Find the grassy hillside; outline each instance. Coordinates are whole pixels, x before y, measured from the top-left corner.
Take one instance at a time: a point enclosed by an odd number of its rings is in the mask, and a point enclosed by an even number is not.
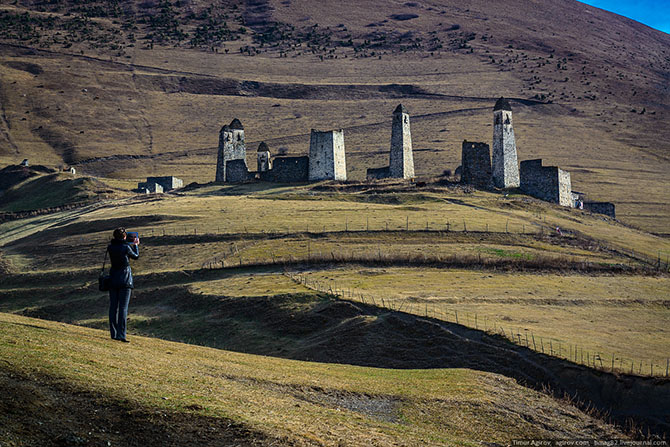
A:
[[[50,174],[36,177],[32,177],[5,190],[0,193],[0,211],[17,212],[59,207],[70,204],[80,204],[112,198],[119,195],[123,195],[123,192],[109,188],[98,180],[88,177],[78,177],[68,174]]]
[[[280,445],[479,445],[481,439],[504,444],[517,437],[609,437],[622,435],[606,425],[542,394],[531,391],[502,376],[461,369],[394,370],[300,362],[234,353],[134,336],[131,345],[122,345],[108,339],[106,332],[0,313],[0,356],[3,360],[1,385],[10,398],[2,401],[3,430],[0,435],[4,443],[47,440],[70,436],[93,442],[123,443],[131,434],[113,419],[115,407],[120,407],[140,438],[147,438],[147,422],[160,427],[164,418],[174,423],[168,433],[189,444],[208,445],[210,438],[203,424],[225,439],[237,437],[243,446],[270,443]],[[81,408],[69,414],[74,424],[55,423],[53,415],[82,393],[97,399],[96,412],[88,415],[89,426],[79,423]],[[37,425],[35,418],[8,418],[9,414],[26,415],[38,406],[48,424]],[[36,387],[42,397],[39,404],[29,395]],[[24,380],[35,377],[38,381],[28,390]],[[64,395],[68,397],[62,404],[53,399]],[[166,436],[158,431],[159,439]]]
[[[398,183],[371,192],[365,184],[322,184],[293,187],[267,185],[203,186],[178,194],[107,201],[80,208],[0,224],[3,263],[12,269],[0,279],[0,311],[105,329],[106,297],[97,291],[95,279],[110,232],[119,225],[141,232],[141,258],[133,266],[136,284],[130,319],[130,333],[282,358],[393,368],[469,368],[507,376],[538,388],[546,387],[575,395],[623,423],[629,418],[659,434],[665,429],[650,414],[666,411],[651,399],[664,396],[664,384],[639,376],[662,375],[667,345],[666,262],[658,263],[653,254],[669,252],[664,239],[603,218],[513,195],[505,198],[490,193],[470,192],[459,187],[433,184],[420,191]],[[507,333],[528,334],[548,349],[500,337],[500,327]],[[285,268],[304,281],[300,285],[283,275]],[[432,420],[410,421],[410,433]],[[589,361],[572,358],[575,344]],[[334,301],[332,294],[340,294],[354,303]],[[634,396],[622,386],[635,382]],[[625,407],[618,403],[621,395],[629,396]],[[628,361],[635,360],[632,376]],[[613,353],[616,371],[610,371]],[[594,367],[593,354],[600,360]]]
[[[329,192],[330,187],[326,184],[294,188],[266,186],[202,187],[181,195],[135,201],[117,201],[110,204],[6,223],[1,238],[5,262],[17,272],[36,272],[37,276],[23,275],[5,279],[3,288],[11,295],[17,294],[19,302],[8,301],[5,310],[93,325],[104,324],[104,312],[84,306],[79,315],[57,305],[59,299],[84,300],[91,296],[86,284],[91,281],[111,231],[119,225],[141,232],[142,256],[134,265],[140,290],[153,296],[155,286],[184,285],[216,295],[221,286],[228,297],[233,283],[249,296],[275,295],[295,290],[263,279],[264,289],[252,280],[230,278],[223,267],[265,266],[271,272],[281,271],[283,265],[313,269],[308,278],[332,289],[346,290],[345,296],[384,299],[396,308],[409,299],[407,310],[422,313],[427,303],[452,322],[454,310],[468,316],[467,326],[474,327],[474,314],[515,331],[524,329],[552,341],[599,353],[608,363],[613,353],[623,370],[623,359],[644,361],[644,374],[652,373],[650,364],[655,362],[657,375],[664,372],[666,338],[662,328],[667,315],[665,294],[667,262],[670,249],[662,238],[634,230],[598,216],[514,197],[502,200],[488,193],[468,193],[458,188],[443,187],[419,193],[395,191]],[[173,338],[171,325],[178,322],[150,309],[161,307],[149,297],[143,331]],[[211,277],[193,282],[189,273],[213,268]],[[220,346],[207,337],[195,337],[199,343]],[[33,293],[44,295],[42,304],[32,303]],[[62,283],[61,274],[66,274],[66,283],[50,293],[49,288]],[[174,335],[181,340],[191,340],[193,334]],[[68,291],[71,284],[79,284],[79,292]],[[24,291],[23,281],[37,288]],[[165,318],[159,329],[151,326]]]
[[[538,4],[524,0],[509,3],[471,2],[466,9],[459,2],[347,2],[336,7],[298,0],[289,2],[182,2],[179,7],[170,2],[94,2],[84,8],[76,2],[21,1],[2,7],[4,52],[0,61],[0,96],[3,107],[0,164],[27,157],[45,164],[74,164],[85,173],[134,180],[153,174],[179,174],[188,182],[212,180],[219,128],[237,116],[244,123],[250,149],[265,139],[274,154],[283,146],[292,154],[307,153],[309,128],[345,128],[350,179],[362,179],[367,167],[382,166],[387,160],[391,112],[401,100],[411,112],[417,175],[432,176],[458,167],[462,139],[490,142],[492,104],[501,94],[512,98],[520,159],[541,157],[572,172],[574,189],[588,193],[592,199],[614,201],[622,220],[659,233],[666,233],[670,210],[666,199],[668,163],[667,115],[670,111],[668,35],[623,18],[571,0]]]

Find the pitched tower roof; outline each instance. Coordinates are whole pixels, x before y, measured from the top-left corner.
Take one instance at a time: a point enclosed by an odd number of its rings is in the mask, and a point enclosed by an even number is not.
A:
[[[393,113],[396,114],[401,113],[408,114],[408,112],[406,108],[401,104],[399,104]]]
[[[257,152],[269,152],[269,148],[267,144],[265,142],[261,142],[258,147]]]
[[[495,105],[493,111],[502,110],[512,111],[511,106],[508,100],[503,97],[500,97],[497,101]]]
[[[242,124],[239,119],[235,118],[230,124],[229,126],[231,130],[243,130],[244,128]]]

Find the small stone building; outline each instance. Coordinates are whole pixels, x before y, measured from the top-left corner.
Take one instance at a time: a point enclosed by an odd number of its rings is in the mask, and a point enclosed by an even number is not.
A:
[[[143,182],[138,185],[137,192],[146,194],[151,193],[163,193],[164,191],[163,187],[159,184],[154,182]]]
[[[485,143],[475,142],[469,142],[465,139],[462,144],[461,177],[461,183],[470,184],[482,188],[490,188],[492,185],[492,171],[489,145]]]
[[[20,166],[25,167],[29,167],[29,161],[28,159],[24,159],[20,164]]]
[[[517,157],[517,153],[512,118],[512,110],[510,104],[505,98],[501,97],[495,104],[493,113],[494,117],[493,145],[492,162],[492,173],[494,185],[499,188],[515,188],[520,186],[519,169]]]
[[[160,191],[156,191],[152,190],[149,192],[164,192],[171,191],[174,189],[178,189],[184,186],[184,181],[180,178],[169,176],[163,177],[147,177],[147,182],[138,183],[137,187],[138,189],[147,188],[152,184],[156,184],[160,185],[161,189]]]
[[[346,168],[344,137],[343,129],[322,132],[312,129],[310,137],[309,162],[309,181],[332,180],[346,181],[347,177]]]
[[[574,207],[574,203],[571,186],[570,173],[555,166],[542,166],[542,160],[540,159],[521,161],[520,178],[520,186],[522,191],[531,196],[568,207]]]

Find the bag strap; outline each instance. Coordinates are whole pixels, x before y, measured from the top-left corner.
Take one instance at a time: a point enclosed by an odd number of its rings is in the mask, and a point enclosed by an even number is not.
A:
[[[105,251],[105,254],[102,267],[101,274],[102,275],[104,275],[106,261],[108,252],[108,247]]]

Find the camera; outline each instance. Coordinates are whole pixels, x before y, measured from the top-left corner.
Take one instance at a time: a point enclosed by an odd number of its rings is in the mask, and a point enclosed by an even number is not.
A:
[[[137,232],[126,232],[126,240],[133,242],[136,240],[137,240],[139,244],[139,233]]]

